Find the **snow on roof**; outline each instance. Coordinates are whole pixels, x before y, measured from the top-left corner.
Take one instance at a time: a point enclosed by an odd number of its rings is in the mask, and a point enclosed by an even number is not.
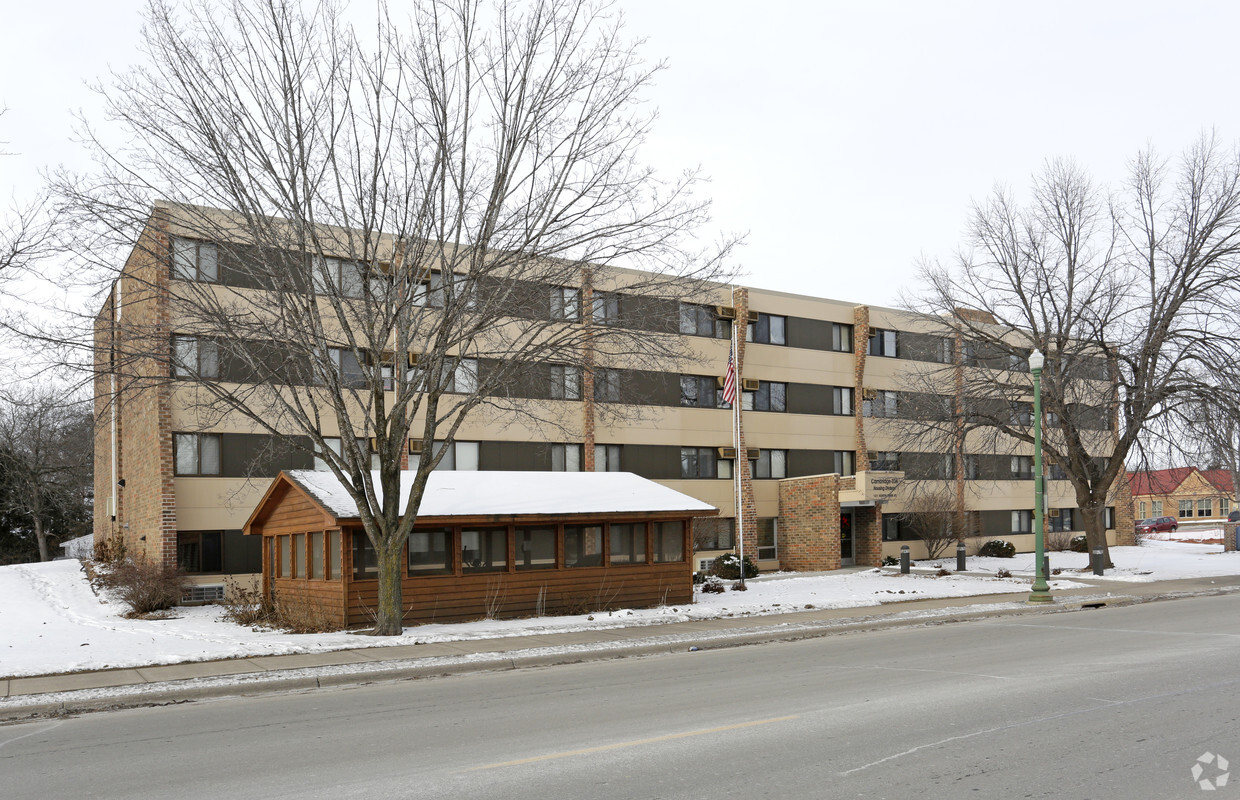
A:
[[[488,515],[545,515],[670,512],[714,513],[716,508],[692,497],[631,473],[613,472],[452,471],[435,471],[430,474],[418,514],[426,517]],[[332,473],[323,471],[297,470],[284,473],[338,518],[358,517],[356,504]],[[401,498],[407,498],[416,472],[404,470],[401,474]],[[372,477],[377,490],[379,481],[377,471]]]

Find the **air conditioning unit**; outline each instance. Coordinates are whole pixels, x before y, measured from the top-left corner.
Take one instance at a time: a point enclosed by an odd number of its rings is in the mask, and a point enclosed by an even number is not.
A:
[[[870,388],[864,388],[862,392],[863,399],[869,400],[873,400],[877,398],[877,390]]]
[[[759,318],[759,313],[752,310],[748,312],[748,323],[754,323],[758,322]]]
[[[718,318],[727,319],[735,319],[735,307],[718,305],[720,306],[715,306],[715,314]]]
[[[378,452],[378,444],[377,437],[369,437],[368,442],[369,452],[372,453]]]
[[[735,447],[721,447],[717,449],[719,459],[736,459],[737,451]]]
[[[420,354],[412,352],[408,352],[407,355],[407,366],[412,368],[418,366]]]
[[[408,453],[412,455],[418,455],[422,453],[423,449],[422,441],[418,440],[410,439],[407,442]]]
[[[394,363],[394,351],[383,351],[377,355],[371,351],[366,351],[365,359],[367,366],[373,366],[376,362],[381,365],[386,366]]]
[[[760,386],[760,381],[757,379],[742,379],[742,391],[757,391]]]
[[[760,453],[760,448],[747,448],[746,451],[747,460],[754,461],[759,459]]]

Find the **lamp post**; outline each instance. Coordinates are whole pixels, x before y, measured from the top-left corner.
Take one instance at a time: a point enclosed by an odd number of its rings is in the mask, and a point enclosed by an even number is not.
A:
[[[1035,541],[1035,579],[1028,600],[1030,604],[1043,604],[1052,602],[1045,572],[1043,515],[1044,501],[1044,489],[1042,459],[1041,398],[1041,374],[1045,359],[1043,354],[1035,348],[1028,359],[1033,381],[1033,419],[1034,451],[1034,492],[1035,496],[1034,519]]]

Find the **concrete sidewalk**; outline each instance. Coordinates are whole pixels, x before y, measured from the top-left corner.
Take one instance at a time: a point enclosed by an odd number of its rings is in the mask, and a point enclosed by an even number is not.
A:
[[[876,607],[813,610],[771,615],[725,618],[635,627],[430,644],[367,647],[319,653],[268,656],[5,679],[0,679],[0,721],[94,710],[179,702],[210,697],[243,695],[536,666],[801,639],[844,632],[1008,615],[1057,613],[1167,599],[1240,592],[1240,576],[1188,579],[1141,583],[1072,579],[1090,586],[1057,592],[1052,606],[1028,606],[1023,595],[1010,594],[900,601]]]

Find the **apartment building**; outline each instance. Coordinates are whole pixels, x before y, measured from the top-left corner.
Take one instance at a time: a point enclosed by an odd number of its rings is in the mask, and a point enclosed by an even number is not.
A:
[[[907,376],[919,364],[951,369],[996,369],[1021,381],[1022,363],[992,364],[969,355],[964,345],[936,335],[932,321],[907,312],[756,288],[710,285],[659,321],[695,355],[674,369],[629,369],[617,362],[579,372],[551,365],[531,366],[523,396],[568,410],[553,439],[537,427],[473,414],[461,426],[441,470],[630,471],[720,508],[719,519],[698,519],[693,531],[694,568],[738,547],[737,528],[744,530],[743,550],[764,569],[830,569],[851,564],[875,565],[907,544],[917,558],[926,552],[911,521],[926,495],[948,496],[969,537],[1010,539],[1022,550],[1032,550],[1033,478],[1029,448],[977,449],[967,441],[939,452],[911,452],[893,425],[917,400]],[[177,312],[177,292],[246,287],[216,243],[178,225],[174,208],[160,206],[97,316],[96,538],[123,541],[128,550],[179,563],[201,587],[200,598],[215,596],[225,575],[255,575],[264,563],[259,543],[240,529],[279,470],[317,468],[312,447],[281,447],[237,415],[204,415],[194,402],[194,377],[243,383],[247,377],[222,360]],[[641,317],[643,305],[627,301],[622,285],[603,289],[584,284],[551,287],[548,312],[582,324],[619,324]],[[1047,485],[1048,527],[1078,529],[1070,486],[1051,472]],[[742,408],[739,432],[733,430],[733,412],[720,398],[735,326],[742,326],[735,355]],[[1108,525],[1131,537],[1131,501],[1118,497]],[[459,373],[463,393],[487,365],[472,363]],[[351,369],[347,353],[341,354],[340,370]],[[938,397],[950,407],[960,398]]]

